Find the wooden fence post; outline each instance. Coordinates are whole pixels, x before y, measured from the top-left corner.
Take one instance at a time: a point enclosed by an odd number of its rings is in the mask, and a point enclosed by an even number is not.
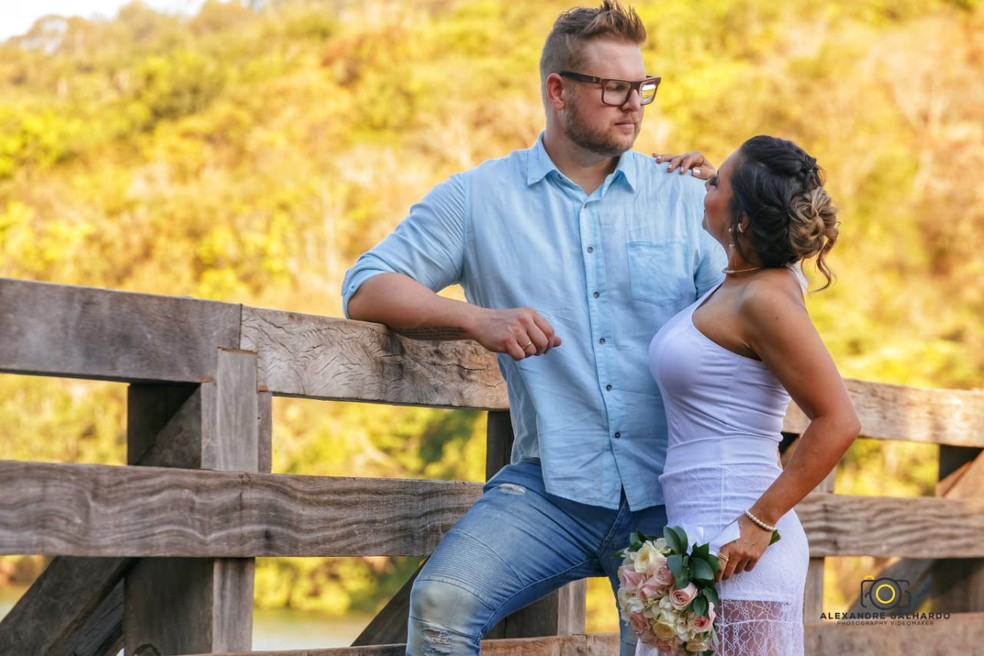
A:
[[[937,561],[932,568],[932,611],[937,612],[984,612],[984,559],[947,559]],[[984,499],[984,456],[981,448],[941,445],[939,476],[941,482],[937,487],[937,495],[945,495],[952,498]]]
[[[269,463],[269,445],[263,446],[259,437],[270,433],[259,425],[270,418],[263,396],[257,393],[256,354],[219,348],[215,380],[197,385],[131,385],[128,401],[128,464],[223,470],[257,471],[262,461]],[[185,653],[248,650],[251,645],[254,559],[188,559],[148,558],[139,560],[127,575],[124,590],[124,640],[127,653]]]

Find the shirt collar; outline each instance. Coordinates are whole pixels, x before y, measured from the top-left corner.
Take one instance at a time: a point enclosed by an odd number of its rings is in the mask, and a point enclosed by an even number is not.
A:
[[[528,162],[527,184],[532,185],[542,180],[554,170],[559,175],[563,175],[550,158],[543,144],[544,134],[542,131],[531,150]],[[630,191],[634,191],[636,186],[637,170],[634,159],[626,153],[619,158],[619,162],[615,170],[607,179],[603,186],[607,187],[622,179]]]

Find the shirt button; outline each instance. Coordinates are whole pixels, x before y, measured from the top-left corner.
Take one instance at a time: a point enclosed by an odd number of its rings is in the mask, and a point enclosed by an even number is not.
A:
[[[606,343],[606,339],[604,338],[600,338],[598,343],[603,345]]]
[[[613,386],[609,384],[610,385],[606,385],[606,391],[611,391],[613,388]]]
[[[615,432],[614,437],[617,439],[621,437],[621,433],[619,432]]]
[[[594,297],[592,298],[598,298],[600,297],[600,293],[596,291],[597,292],[593,292],[592,296]]]
[[[588,253],[593,253],[594,249],[594,248],[589,246],[587,249],[586,249]]]

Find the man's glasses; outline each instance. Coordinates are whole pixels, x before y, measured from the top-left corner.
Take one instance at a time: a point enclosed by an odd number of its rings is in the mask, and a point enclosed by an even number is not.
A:
[[[602,102],[607,105],[614,106],[621,106],[628,102],[633,91],[638,91],[640,96],[640,104],[645,105],[652,103],[655,98],[661,77],[649,77],[643,80],[634,82],[614,79],[605,79],[569,71],[559,71],[558,75],[580,82],[600,85],[602,92]]]

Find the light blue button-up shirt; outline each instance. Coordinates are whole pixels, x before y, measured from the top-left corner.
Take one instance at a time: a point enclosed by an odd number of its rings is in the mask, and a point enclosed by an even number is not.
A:
[[[726,254],[702,228],[704,184],[688,175],[668,174],[650,157],[633,152],[623,154],[615,171],[589,196],[556,168],[543,147],[542,134],[535,145],[454,176],[433,188],[386,239],[358,259],[343,281],[343,307],[364,281],[380,272],[402,272],[435,291],[460,282],[470,303],[490,308],[532,307],[550,322],[563,344],[541,356],[517,361],[500,353],[498,363],[507,385],[514,435],[513,462],[535,457],[541,459],[546,488],[550,493],[585,504],[617,509],[623,490],[633,511],[663,503],[658,477],[663,469],[667,441],[666,420],[658,388],[648,369],[648,344],[663,323],[719,281]]]

